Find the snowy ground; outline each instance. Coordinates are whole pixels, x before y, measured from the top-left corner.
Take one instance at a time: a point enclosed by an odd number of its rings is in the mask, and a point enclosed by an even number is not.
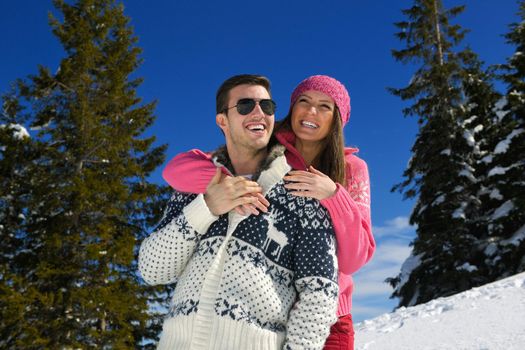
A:
[[[525,349],[525,272],[514,276],[449,297],[436,299],[424,304],[408,308],[401,308],[390,314],[385,314],[373,319],[355,325],[356,337],[355,350],[395,350],[416,349],[420,350],[433,349],[467,350],[502,350]]]

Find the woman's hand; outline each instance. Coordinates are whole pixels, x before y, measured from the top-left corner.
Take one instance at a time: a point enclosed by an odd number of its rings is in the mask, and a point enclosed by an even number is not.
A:
[[[310,166],[308,171],[293,170],[289,172],[287,176],[284,177],[284,180],[292,182],[284,185],[287,189],[292,190],[291,194],[304,197],[310,197],[321,200],[331,197],[336,192],[337,188],[336,184],[326,175],[316,169],[312,166]]]

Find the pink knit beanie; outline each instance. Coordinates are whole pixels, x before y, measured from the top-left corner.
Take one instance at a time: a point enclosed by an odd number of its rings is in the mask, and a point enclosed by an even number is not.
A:
[[[334,78],[324,75],[315,75],[305,79],[296,87],[291,96],[291,103],[290,108],[292,108],[299,96],[306,91],[312,90],[321,92],[329,96],[333,99],[339,110],[343,126],[349,121],[351,107],[350,104],[350,98],[348,92],[343,84]]]

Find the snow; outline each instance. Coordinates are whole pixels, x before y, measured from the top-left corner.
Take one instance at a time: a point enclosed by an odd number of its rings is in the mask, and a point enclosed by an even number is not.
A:
[[[486,156],[481,159],[480,162],[487,163],[485,164],[491,163],[493,159],[493,155],[490,154]]]
[[[432,203],[431,205],[437,205],[441,204],[445,201],[446,197],[446,195],[444,194],[442,194],[436,198]]]
[[[489,196],[491,199],[502,200],[503,198],[503,197],[498,189],[494,189],[490,192]]]
[[[440,154],[446,155],[450,155],[451,154],[451,150],[449,149],[445,149],[441,151]]]
[[[463,191],[464,187],[462,186],[457,186],[453,189],[452,193],[453,191],[454,193]]]
[[[471,123],[479,117],[475,115],[474,115],[469,118],[465,120],[461,124],[462,127],[466,127],[467,125]],[[471,109],[473,109],[477,107],[479,105],[476,103],[471,103],[467,106]]]
[[[512,237],[506,240],[503,240],[501,243],[504,245],[513,245],[517,246],[519,245],[521,241],[525,240],[525,225],[524,225],[514,233]]]
[[[19,124],[6,124],[8,125],[3,124],[5,125],[0,125],[0,128],[6,128],[6,127],[11,130],[13,130],[13,137],[18,140],[21,140],[25,138],[29,138],[30,134],[29,133],[25,127]]]
[[[452,217],[456,219],[466,219],[463,206],[459,208],[458,208],[453,212]],[[464,204],[463,202],[462,204]]]
[[[469,146],[473,147],[475,144],[475,140],[473,135],[471,131],[469,130],[464,130],[463,135],[464,138]]]
[[[492,216],[492,220],[494,220],[507,216],[509,212],[513,209],[514,209],[514,205],[512,201],[508,200],[505,202],[499,207],[495,210]]]
[[[525,349],[525,279],[525,272],[448,297],[435,299],[427,303],[408,308],[402,307],[395,311],[355,325],[355,350],[427,349],[458,350],[512,350]]]
[[[500,121],[504,118],[507,113],[508,115],[508,111],[504,111],[503,109],[506,105],[507,103],[507,99],[504,97],[501,98],[501,99],[497,101],[493,110]]]
[[[510,96],[514,96],[515,97],[521,102],[523,101],[522,96],[523,94],[518,91],[514,90],[509,93]]]
[[[49,121],[42,125],[36,125],[29,128],[34,131],[38,131],[44,129],[44,128],[48,128],[51,123],[52,120]]]
[[[505,153],[508,149],[511,141],[514,137],[524,132],[525,130],[523,129],[515,129],[503,140],[498,143],[495,148],[494,153],[497,154]]]
[[[459,173],[460,176],[464,176],[468,178],[470,181],[475,183],[477,181],[474,175],[473,176],[474,169],[470,166],[466,164],[464,164],[464,169],[462,169]]]
[[[478,268],[476,266],[472,265],[467,262],[457,268],[457,270],[462,270],[466,271],[471,272],[478,270]]]
[[[483,130],[483,126],[484,125],[480,124],[476,126],[473,130],[474,133],[478,133]]]
[[[498,250],[498,248],[496,244],[495,243],[491,243],[485,248],[484,253],[485,255],[491,257],[489,256],[493,256]]]
[[[398,285],[396,286],[396,290],[399,290],[407,283],[412,272],[415,269],[421,264],[421,260],[422,254],[417,255],[413,255],[411,254],[404,262],[401,267],[400,277],[400,281]]]
[[[518,166],[518,164],[514,164],[510,166],[505,168],[498,166],[497,166],[493,168],[489,171],[488,176],[489,177],[496,175],[502,175],[506,173],[509,170],[517,166]]]

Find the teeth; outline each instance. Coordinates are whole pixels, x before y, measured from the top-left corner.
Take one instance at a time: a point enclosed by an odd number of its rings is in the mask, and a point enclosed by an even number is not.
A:
[[[302,125],[310,128],[317,128],[319,127],[315,124],[307,121],[302,121]]]
[[[248,128],[249,130],[254,131],[265,130],[264,125],[260,124],[256,124],[252,125],[249,125]]]

